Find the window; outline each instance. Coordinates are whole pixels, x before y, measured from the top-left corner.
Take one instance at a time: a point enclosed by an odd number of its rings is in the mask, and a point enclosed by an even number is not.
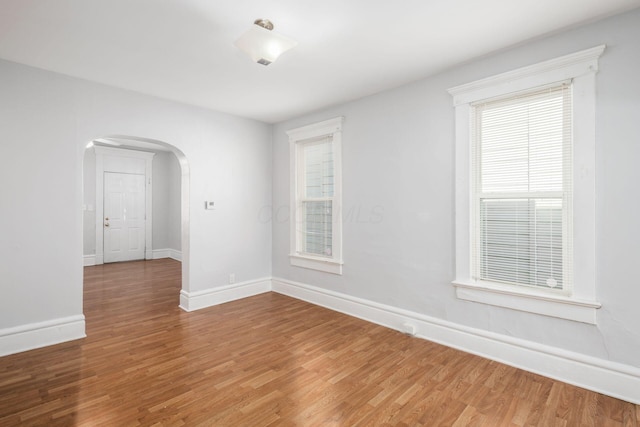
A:
[[[532,287],[569,294],[572,283],[571,249],[572,235],[572,178],[571,85],[564,83],[547,88],[539,88],[526,92],[472,104],[472,131],[471,135],[473,192],[472,211],[472,278],[476,280]]]
[[[338,274],[342,274],[341,239],[342,222],[340,217],[341,207],[341,128],[343,119],[340,117],[289,131],[291,160],[291,250],[290,259],[292,265]]]
[[[598,68],[598,59],[606,46],[594,48],[450,89],[456,112],[456,277],[453,284],[460,299],[595,324],[598,304],[595,300],[595,157],[595,74]]]

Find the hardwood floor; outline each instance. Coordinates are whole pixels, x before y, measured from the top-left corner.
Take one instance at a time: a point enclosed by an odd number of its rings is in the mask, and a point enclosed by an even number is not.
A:
[[[640,407],[416,338],[275,293],[264,294],[190,313],[179,310],[180,264],[172,259],[85,267],[85,311],[88,335],[85,339],[0,358],[0,426],[184,426],[310,426],[323,425],[346,426],[503,426],[637,426],[640,420]]]

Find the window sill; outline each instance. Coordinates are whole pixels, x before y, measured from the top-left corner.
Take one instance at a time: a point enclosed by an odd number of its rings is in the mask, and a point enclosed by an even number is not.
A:
[[[460,299],[544,315],[591,324],[596,324],[596,310],[602,306],[599,302],[582,300],[560,295],[551,294],[528,288],[520,289],[498,284],[484,283],[480,284],[469,281],[456,281],[452,282],[456,289],[456,296]]]
[[[321,271],[339,275],[342,275],[342,262],[336,261],[335,260],[299,255],[290,255],[290,264],[299,267]]]

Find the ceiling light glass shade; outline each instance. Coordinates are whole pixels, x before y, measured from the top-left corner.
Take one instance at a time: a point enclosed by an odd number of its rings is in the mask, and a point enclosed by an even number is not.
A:
[[[264,65],[268,65],[273,62],[283,53],[297,45],[297,42],[294,40],[258,25],[254,24],[251,28],[240,37],[234,44],[237,47],[248,55],[253,61]]]

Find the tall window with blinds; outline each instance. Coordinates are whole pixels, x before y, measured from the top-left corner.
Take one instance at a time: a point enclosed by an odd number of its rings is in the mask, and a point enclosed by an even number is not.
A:
[[[299,205],[301,220],[298,226],[301,239],[299,251],[305,254],[323,257],[331,257],[333,252],[332,247],[333,200],[334,192],[334,169],[332,136],[325,136],[316,140],[306,141],[301,142],[299,152],[300,157],[299,162],[301,166],[298,179]]]
[[[475,280],[547,289],[569,294],[572,286],[572,116],[572,92],[570,83],[564,83],[472,104],[472,244],[471,248],[472,274]]]
[[[343,261],[342,252],[341,185],[341,140],[343,117],[339,117],[287,131],[290,143],[291,170],[291,244],[290,259],[291,265],[336,274],[342,274]]]

